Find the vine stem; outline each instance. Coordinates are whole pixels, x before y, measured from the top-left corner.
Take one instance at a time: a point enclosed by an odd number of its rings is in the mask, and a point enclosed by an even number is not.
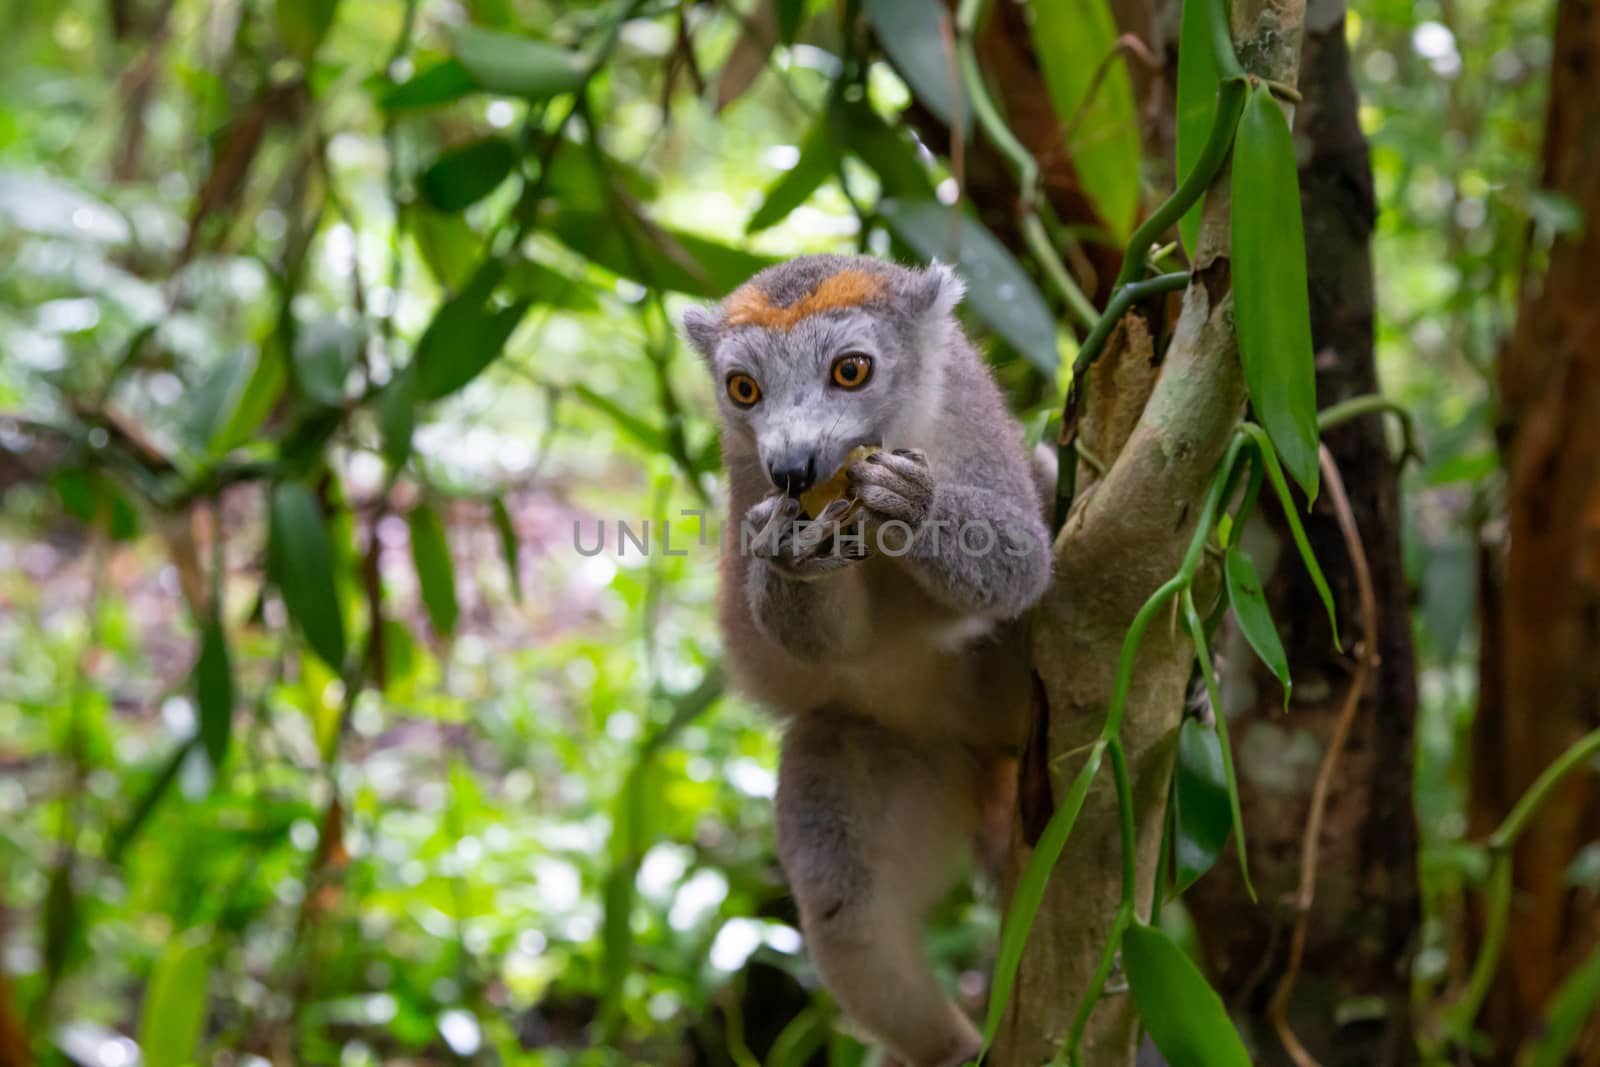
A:
[[[1379,394],[1374,393],[1356,396],[1332,405],[1322,410],[1318,416],[1318,430],[1320,435],[1332,428],[1371,413],[1385,413],[1393,415],[1401,425],[1403,449],[1398,463],[1403,466],[1408,457],[1422,460],[1422,454],[1417,445],[1414,420],[1409,410],[1401,404]]]
[[[1493,982],[1508,930],[1512,893],[1512,852],[1521,834],[1537,812],[1564,779],[1600,751],[1600,728],[1584,735],[1551,763],[1529,787],[1505,819],[1488,839],[1492,862],[1485,934],[1471,973],[1466,991],[1445,1013],[1446,1036],[1464,1045]]]

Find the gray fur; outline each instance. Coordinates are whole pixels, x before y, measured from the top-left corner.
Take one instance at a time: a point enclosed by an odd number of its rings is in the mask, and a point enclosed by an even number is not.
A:
[[[734,673],[749,694],[787,719],[777,805],[780,855],[801,912],[810,952],[842,1007],[913,1067],[962,1063],[977,1051],[976,1032],[936,984],[920,950],[924,912],[951,886],[964,854],[996,855],[1008,827],[1011,763],[1024,738],[1032,689],[1021,617],[1048,586],[1051,554],[1032,463],[997,385],[953,317],[961,282],[944,266],[915,271],[865,257],[806,257],[762,271],[753,281],[775,306],[788,306],[841,269],[870,270],[888,281],[884,297],[859,308],[829,310],[801,320],[789,331],[726,324],[719,309],[698,309],[685,316],[685,332],[710,365],[721,407],[733,535],[723,558],[720,616]],[[885,449],[851,465],[849,479],[858,527],[808,526],[766,472],[801,454],[813,454],[822,479],[860,443]],[[850,392],[829,384],[832,361],[844,351],[865,351],[874,361],[867,385]],[[749,373],[760,385],[763,399],[749,410],[731,403],[722,385],[730,373]],[[987,553],[957,531],[970,523],[987,524],[997,541]],[[740,552],[740,520],[761,536]],[[864,550],[849,551],[851,533],[863,534]]]

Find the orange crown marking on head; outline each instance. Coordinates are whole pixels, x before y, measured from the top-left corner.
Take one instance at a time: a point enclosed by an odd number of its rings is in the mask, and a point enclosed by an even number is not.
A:
[[[827,278],[808,294],[786,306],[774,306],[765,291],[751,284],[744,285],[729,297],[725,306],[726,323],[731,326],[750,325],[787,331],[803,319],[826,310],[858,307],[877,297],[883,290],[885,283],[883,278],[863,270],[845,269]]]

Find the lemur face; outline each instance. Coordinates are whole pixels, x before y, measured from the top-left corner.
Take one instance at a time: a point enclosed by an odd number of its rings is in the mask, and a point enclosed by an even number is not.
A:
[[[951,311],[961,285],[944,267],[912,270],[864,257],[810,256],[767,269],[730,295],[716,311],[696,309],[684,315],[686,334],[707,359],[716,384],[725,430],[753,452],[775,488],[796,496],[837,469],[851,450],[865,444],[899,447],[917,444],[918,432],[937,404]]]

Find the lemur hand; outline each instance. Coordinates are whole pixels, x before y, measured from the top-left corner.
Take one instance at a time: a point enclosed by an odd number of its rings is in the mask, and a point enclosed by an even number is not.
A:
[[[833,501],[814,521],[805,520],[801,514],[799,502],[782,494],[774,494],[753,505],[746,514],[741,543],[753,555],[785,575],[799,580],[810,581],[849,567],[865,557],[864,541],[853,544],[835,539],[850,505],[848,500]]]
[[[926,454],[918,449],[897,449],[892,452],[873,452],[849,466],[850,495],[860,500],[870,518],[879,524],[894,521],[905,522],[914,532],[929,516],[933,505],[934,485]]]

